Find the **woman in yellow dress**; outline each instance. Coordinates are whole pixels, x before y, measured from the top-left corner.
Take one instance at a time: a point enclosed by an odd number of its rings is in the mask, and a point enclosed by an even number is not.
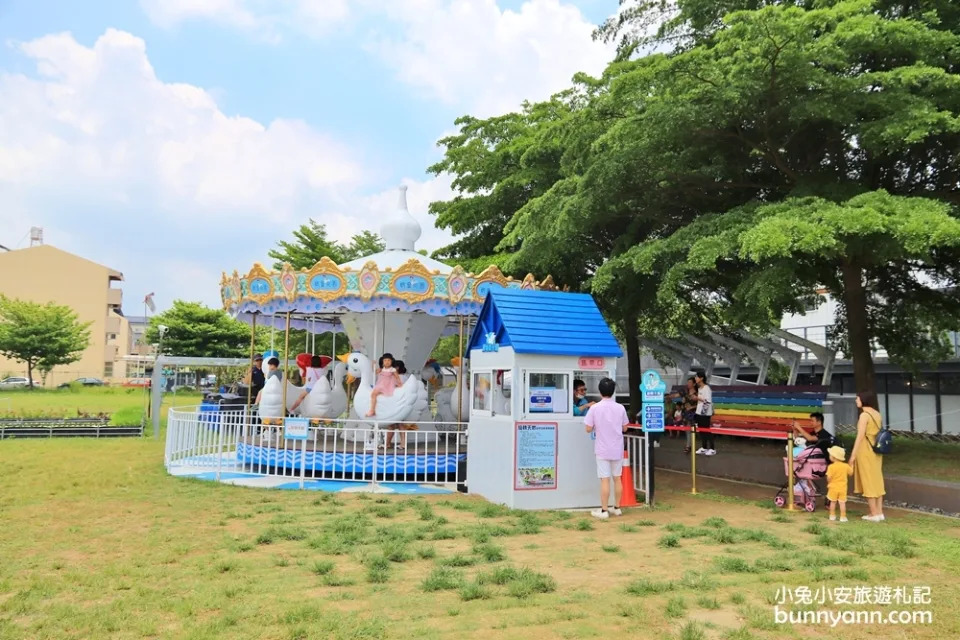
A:
[[[856,439],[849,462],[854,470],[854,493],[862,494],[867,501],[870,514],[863,516],[864,520],[876,522],[883,521],[883,498],[885,491],[882,469],[882,456],[873,451],[873,445],[881,428],[882,418],[878,408],[878,401],[875,392],[860,392],[855,401],[861,412],[858,421]]]

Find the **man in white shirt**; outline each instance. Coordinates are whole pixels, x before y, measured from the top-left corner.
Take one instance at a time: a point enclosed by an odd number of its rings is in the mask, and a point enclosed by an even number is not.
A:
[[[695,375],[695,380],[697,387],[697,405],[695,415],[695,420],[699,435],[701,429],[709,429],[714,411],[712,399],[712,391],[706,380],[706,375],[704,371],[698,370]],[[702,433],[702,446],[696,450],[696,454],[711,456],[716,454],[714,437],[712,433]]]

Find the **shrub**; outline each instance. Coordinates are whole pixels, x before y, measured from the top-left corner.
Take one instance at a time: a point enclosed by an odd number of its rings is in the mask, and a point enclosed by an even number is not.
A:
[[[652,595],[673,591],[676,586],[670,582],[662,582],[652,581],[645,578],[641,578],[628,584],[626,588],[626,592],[631,595],[641,596]]]
[[[452,590],[460,588],[465,582],[463,572],[444,566],[434,568],[421,584],[421,588],[427,592],[434,592],[444,590]]]

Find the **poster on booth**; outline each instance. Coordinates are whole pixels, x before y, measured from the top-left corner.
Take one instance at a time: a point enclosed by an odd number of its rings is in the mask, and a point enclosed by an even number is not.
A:
[[[310,420],[309,418],[284,418],[284,438],[287,440],[308,440]]]
[[[666,391],[666,385],[661,378],[658,372],[654,370],[648,370],[643,373],[640,388],[642,396],[642,426],[644,432],[663,432],[665,427],[665,416],[664,399]]]
[[[557,488],[557,448],[558,438],[557,423],[527,422],[516,422],[515,427],[515,490],[551,490]]]
[[[531,387],[529,391],[529,412],[534,413],[566,413],[567,409],[567,392],[563,389],[559,389],[555,387]]]

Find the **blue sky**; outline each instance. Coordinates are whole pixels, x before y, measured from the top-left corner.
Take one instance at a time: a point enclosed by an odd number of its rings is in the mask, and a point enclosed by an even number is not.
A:
[[[217,305],[220,271],[247,270],[280,239],[311,217],[327,224],[334,237],[346,238],[362,228],[378,229],[377,216],[393,207],[396,185],[408,184],[411,210],[425,228],[419,247],[434,249],[449,238],[433,228],[425,207],[431,200],[451,197],[448,176],[427,176],[425,168],[440,156],[435,141],[453,130],[453,119],[465,113],[487,116],[515,109],[524,98],[541,99],[564,87],[575,71],[599,72],[613,52],[590,38],[592,27],[617,9],[617,0],[95,0],[0,0],[0,244],[23,247],[30,226],[43,226],[46,242],[123,271],[126,311],[137,314],[144,293],[155,291],[161,308],[179,297]]]

